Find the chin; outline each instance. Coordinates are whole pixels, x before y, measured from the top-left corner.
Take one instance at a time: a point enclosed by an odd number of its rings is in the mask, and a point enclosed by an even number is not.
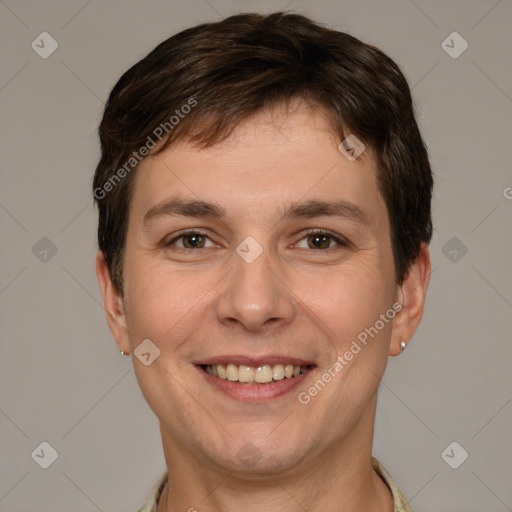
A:
[[[222,449],[212,450],[211,445],[207,447],[206,456],[217,466],[227,472],[231,472],[247,478],[268,479],[269,474],[276,475],[287,472],[298,465],[304,457],[307,448],[306,444],[286,431],[284,436],[271,438],[272,430],[276,431],[276,424],[271,429],[265,430],[265,435],[251,436],[242,434],[233,438],[226,439],[226,446]]]

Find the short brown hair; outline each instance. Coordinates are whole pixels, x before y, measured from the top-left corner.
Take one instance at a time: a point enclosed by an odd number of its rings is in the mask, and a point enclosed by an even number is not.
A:
[[[416,123],[410,90],[405,78],[394,61],[376,47],[364,43],[349,34],[326,28],[301,15],[278,12],[269,15],[251,14],[234,15],[219,22],[204,24],[185,30],[167,39],[122,75],[110,94],[99,129],[102,154],[93,179],[94,197],[99,209],[98,244],[104,255],[115,287],[123,293],[123,261],[130,201],[137,164],[158,135],[164,135],[158,153],[178,139],[185,139],[198,147],[207,147],[226,139],[239,123],[257,112],[298,98],[327,112],[334,133],[343,141],[348,134],[353,134],[371,148],[376,159],[378,184],[388,210],[397,282],[401,283],[420,251],[422,241],[429,244],[432,234],[431,203],[433,180],[426,148]]]

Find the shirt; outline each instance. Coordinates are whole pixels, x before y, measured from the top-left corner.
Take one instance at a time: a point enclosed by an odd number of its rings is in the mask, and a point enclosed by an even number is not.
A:
[[[376,458],[372,457],[372,465],[375,470],[388,486],[392,494],[394,503],[394,512],[413,512],[410,506],[400,491],[397,485],[388,472]],[[137,512],[157,512],[158,502],[167,482],[168,473],[166,471],[151,491],[145,503]]]

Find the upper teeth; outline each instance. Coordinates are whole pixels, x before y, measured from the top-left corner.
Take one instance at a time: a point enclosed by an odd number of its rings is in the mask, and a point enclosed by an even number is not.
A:
[[[273,366],[266,364],[255,367],[244,365],[226,364],[228,365],[219,364],[214,365],[206,365],[205,369],[207,373],[225,380],[236,381],[243,383],[264,383],[295,377],[307,370],[305,366],[277,364]]]

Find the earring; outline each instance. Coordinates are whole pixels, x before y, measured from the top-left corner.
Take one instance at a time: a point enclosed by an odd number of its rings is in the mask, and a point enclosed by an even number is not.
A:
[[[127,356],[131,354],[128,353],[125,353],[122,351],[120,351],[121,355]]]
[[[407,344],[403,339],[400,343],[400,346],[402,352],[406,347],[406,343]]]

